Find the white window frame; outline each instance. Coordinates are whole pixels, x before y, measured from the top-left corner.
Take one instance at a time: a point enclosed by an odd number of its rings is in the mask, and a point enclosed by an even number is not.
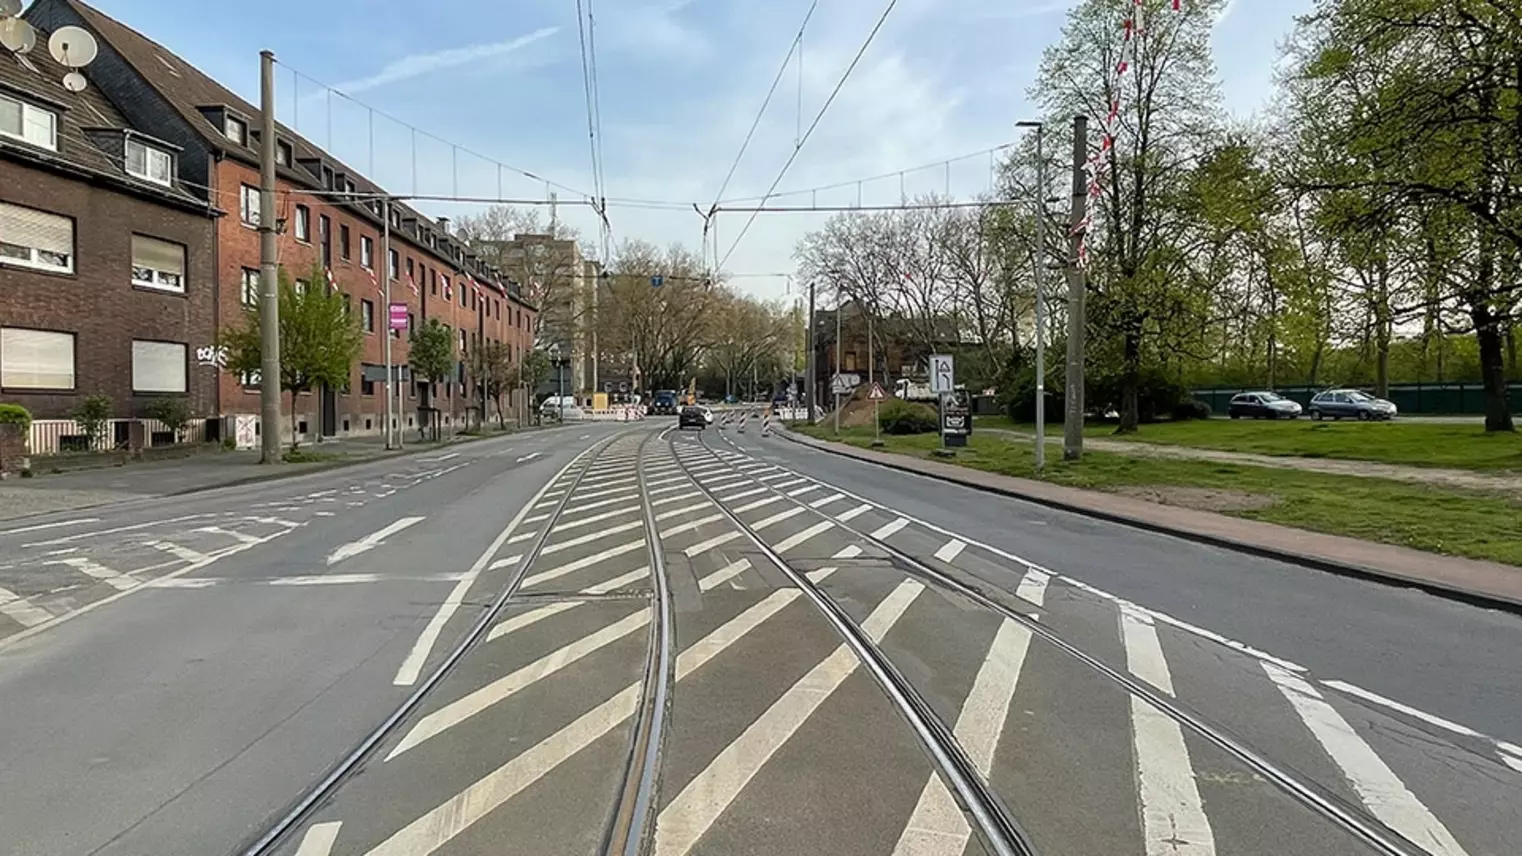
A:
[[[240,219],[244,226],[257,227],[260,223],[261,204],[260,189],[243,183],[240,187]]]
[[[140,179],[163,186],[172,186],[174,177],[174,159],[170,153],[129,137],[125,142],[126,157],[124,159],[124,168],[128,174]],[[134,146],[143,150],[144,172],[133,170],[131,153]],[[164,178],[154,176],[154,166],[160,163],[163,165]]]
[[[361,264],[363,268],[373,270],[374,266],[374,240],[370,236],[361,235],[360,247],[361,251]]]
[[[131,345],[131,379],[133,392],[144,394],[180,394],[188,391],[188,344],[174,342],[151,340],[141,340],[133,339]],[[178,384],[140,385],[139,378],[140,360],[145,362],[151,358],[156,361],[170,362],[178,355]]]
[[[361,325],[362,329],[365,334],[373,334],[375,331],[375,302],[367,299],[361,299],[360,303],[361,311]]]
[[[23,212],[30,212],[33,217],[39,214],[44,221],[50,218],[58,221],[55,226],[67,225],[69,249],[66,253],[18,243],[15,235],[10,241],[5,230],[0,227],[0,245],[6,245],[27,251],[27,256],[22,258],[0,252],[0,266],[21,267],[46,272],[71,274],[75,272],[75,220],[66,216],[0,201],[0,215],[8,208]],[[57,263],[48,257],[62,257],[62,263]],[[5,219],[0,216],[0,226]]]
[[[294,235],[295,239],[304,243],[310,243],[311,237],[310,208],[298,204],[295,209],[294,220]]]
[[[240,274],[240,299],[243,306],[248,307],[254,307],[258,305],[259,301],[261,281],[261,272],[250,268],[242,268]],[[250,294],[254,298],[249,300]]]
[[[63,391],[76,389],[78,384],[77,369],[77,335],[70,332],[46,330],[18,327],[0,327],[0,387],[8,389],[40,390],[45,391]],[[8,376],[5,363],[6,354],[18,346],[13,340],[8,347],[6,340],[10,338],[17,338],[16,333],[25,335],[67,338],[69,354],[68,374],[69,386],[46,386],[33,383],[16,383],[17,378]],[[60,345],[62,341],[54,341],[53,344]]]
[[[175,242],[134,233],[130,239],[135,243],[139,239],[165,245],[177,249],[180,255],[180,268],[178,272],[166,269],[161,269],[147,265],[139,265],[135,245],[133,249],[131,263],[131,282],[135,286],[168,292],[182,294],[186,293],[186,269],[188,265],[188,253],[185,246]]]
[[[277,140],[276,147],[276,164],[282,166],[290,166],[294,153],[293,148],[290,143],[282,140]]]
[[[228,139],[240,145],[246,145],[248,137],[248,126],[246,122],[228,114],[224,119],[223,133]]]
[[[19,107],[21,126],[20,133],[14,133],[0,128],[0,136],[57,152],[58,115],[54,112],[8,96],[0,95],[0,101],[14,104]],[[45,117],[49,128],[47,141],[41,141],[28,135],[28,127],[40,117]]]

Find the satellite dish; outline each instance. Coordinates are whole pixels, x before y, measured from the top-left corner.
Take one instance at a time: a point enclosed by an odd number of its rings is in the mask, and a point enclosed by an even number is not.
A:
[[[21,9],[21,0],[0,0],[0,17],[7,17],[19,14]]]
[[[49,50],[53,58],[66,67],[79,68],[89,64],[97,55],[98,47],[94,38],[88,31],[76,26],[64,26],[53,32],[49,40]]]
[[[35,44],[36,36],[35,31],[29,23],[19,18],[5,18],[0,20],[0,44],[8,49],[18,53],[25,53]],[[0,4],[4,4],[5,0],[0,0]]]
[[[67,91],[74,92],[82,92],[87,88],[88,82],[84,75],[76,71],[71,71],[62,78],[62,84]]]

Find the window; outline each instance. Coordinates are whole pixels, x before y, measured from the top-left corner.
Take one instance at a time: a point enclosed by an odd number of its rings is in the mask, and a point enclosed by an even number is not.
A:
[[[126,157],[125,162],[126,170],[129,174],[142,179],[167,186],[172,185],[172,157],[169,153],[147,145],[135,139],[127,139],[126,144]]]
[[[406,261],[406,265],[407,275],[409,279],[413,278],[415,272],[413,259],[409,257]]]
[[[283,166],[290,166],[292,161],[292,148],[289,143],[282,141],[277,141],[276,148],[276,164]]]
[[[0,387],[16,389],[47,389],[70,390],[75,387],[75,335],[70,333],[14,328],[0,328]]]
[[[310,242],[310,213],[309,208],[303,205],[297,205],[295,208],[294,225],[294,235],[297,240],[304,242]]]
[[[294,282],[294,290],[297,295],[305,295],[309,288],[309,281],[304,279],[296,279]]]
[[[0,95],[0,135],[56,151],[56,113]]]
[[[407,317],[408,331],[412,331],[416,329],[415,315],[409,312]]]
[[[224,120],[224,135],[231,141],[241,145],[246,144],[247,138],[247,126],[245,122],[232,116],[226,116]]]
[[[399,252],[393,249],[389,251],[388,274],[390,279],[395,280],[399,278]]]
[[[257,306],[259,301],[261,279],[261,272],[257,269],[243,268],[241,276],[241,299],[244,306],[249,307]]]
[[[259,226],[261,205],[260,200],[260,192],[257,188],[247,185],[240,185],[240,213],[242,222],[249,226]]]
[[[436,296],[438,293],[438,283],[436,270],[430,268],[429,272],[430,286],[430,293]]]
[[[361,300],[361,325],[363,330],[367,333],[373,333],[375,330],[375,319],[374,315],[375,305],[371,300]]]
[[[374,265],[374,244],[373,239],[367,236],[361,236],[361,263],[364,268],[369,269],[373,269]]]
[[[188,370],[186,345],[181,343],[134,340],[132,344],[132,389],[138,393],[182,393],[187,391]]]
[[[445,300],[452,300],[452,296],[449,277],[446,275],[439,277],[443,285],[443,295]]]
[[[332,257],[331,244],[331,226],[329,216],[320,214],[319,221],[319,236],[321,244],[320,251],[322,265],[326,268],[331,266]]]
[[[131,237],[132,265],[132,285],[180,293],[185,293],[185,278],[186,251],[183,245],[133,233]]]
[[[350,230],[347,225],[340,225],[339,230],[339,243],[340,259],[347,261],[351,259],[351,253]]]
[[[460,338],[460,351],[463,357],[468,352],[468,331],[464,328],[459,328]]]
[[[72,273],[74,269],[74,221],[66,217],[0,202],[0,264],[18,266],[53,272]]]

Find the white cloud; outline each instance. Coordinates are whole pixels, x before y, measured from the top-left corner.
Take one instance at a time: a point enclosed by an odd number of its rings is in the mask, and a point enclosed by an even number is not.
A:
[[[389,63],[374,75],[343,82],[333,86],[336,90],[351,95],[392,83],[483,60],[507,55],[557,33],[561,28],[553,26],[541,28],[529,34],[505,41],[472,45],[427,53],[410,55]]]

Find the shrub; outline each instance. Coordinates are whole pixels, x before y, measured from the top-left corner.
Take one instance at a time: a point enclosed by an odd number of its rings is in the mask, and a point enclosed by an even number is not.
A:
[[[887,434],[902,435],[933,433],[939,429],[939,418],[937,412],[928,405],[908,402],[900,399],[889,399],[879,406],[879,417],[882,431]]]
[[[1001,409],[1013,421],[1019,423],[1035,423],[1036,397],[1035,381],[1036,375],[1033,367],[1027,366],[1018,372],[1007,393],[1001,394],[1002,405]],[[1049,366],[1047,375],[1045,415],[1047,422],[1063,422],[1065,402],[1060,374],[1054,376]]]
[[[97,394],[86,397],[73,411],[71,416],[89,438],[91,448],[100,445],[108,426],[112,410],[112,398],[103,394]]]
[[[1187,386],[1170,377],[1166,372],[1157,368],[1143,368],[1139,374],[1137,390],[1138,416],[1141,423],[1153,422],[1161,415],[1173,413],[1178,405],[1192,400],[1192,394]],[[1089,377],[1086,381],[1086,404],[1091,412],[1103,413],[1108,406],[1120,411],[1122,400],[1123,374],[1117,370]]]
[[[1205,402],[1196,400],[1190,400],[1176,404],[1172,412],[1172,420],[1177,421],[1184,421],[1210,419],[1212,412],[1210,406]]]
[[[20,426],[20,430],[24,432],[28,431],[32,422],[32,416],[26,408],[20,405],[0,403],[0,424],[14,424]]]
[[[185,399],[173,397],[163,397],[151,401],[145,408],[146,415],[161,422],[173,433],[175,442],[180,442],[184,430],[193,416]]]

